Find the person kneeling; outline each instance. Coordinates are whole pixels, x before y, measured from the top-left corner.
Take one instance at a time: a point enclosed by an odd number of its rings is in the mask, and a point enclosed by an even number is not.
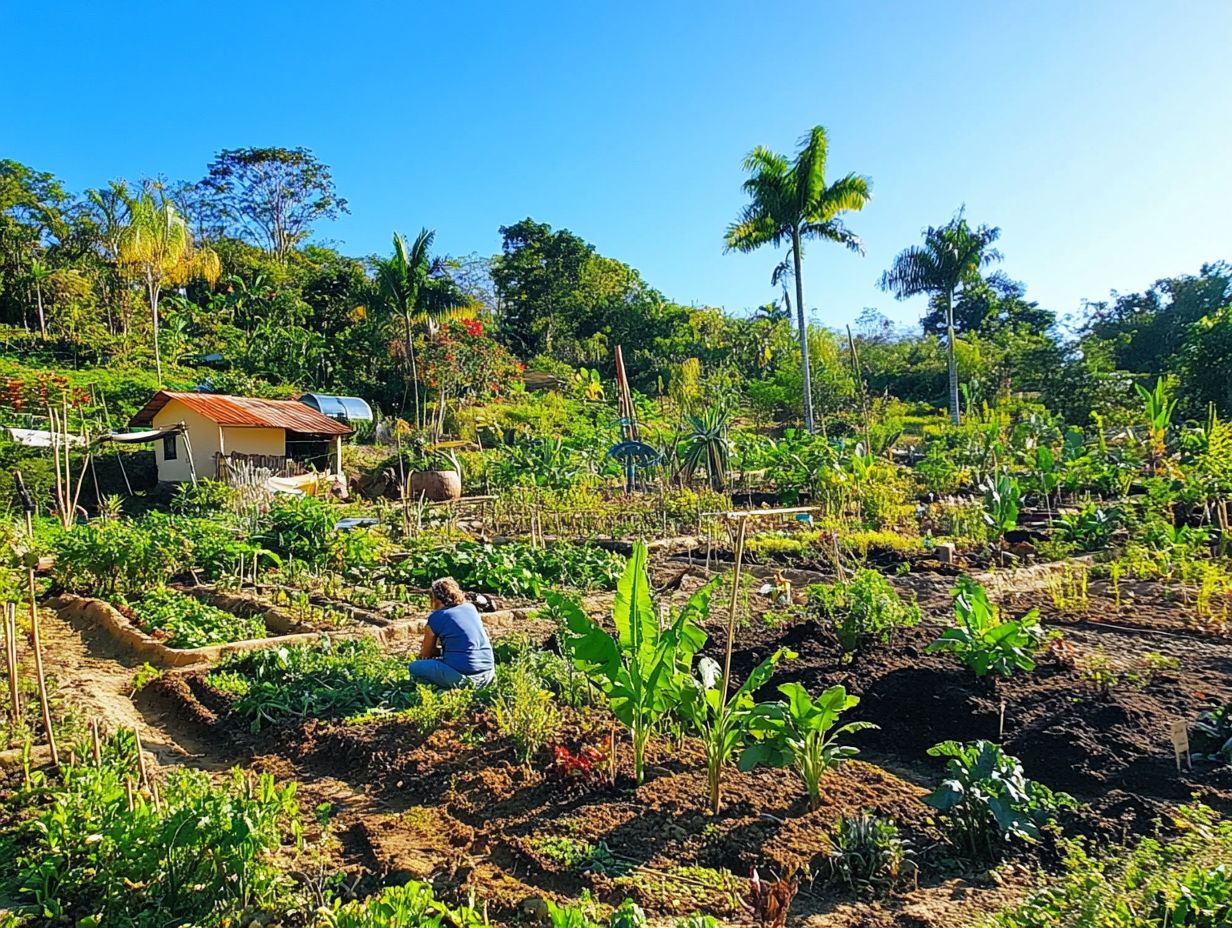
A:
[[[453,688],[463,686],[481,687],[489,685],[494,680],[494,657],[491,643],[478,611],[473,604],[466,602],[459,586],[453,578],[447,577],[433,581],[430,590],[432,612],[428,618],[418,659],[410,663],[409,670],[413,679],[442,688]]]

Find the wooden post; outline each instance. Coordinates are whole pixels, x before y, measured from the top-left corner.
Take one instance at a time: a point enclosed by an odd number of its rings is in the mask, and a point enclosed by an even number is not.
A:
[[[144,756],[142,741],[138,729],[134,726],[133,731],[135,740],[137,757],[139,774],[139,786],[143,786],[149,788],[150,782]]]
[[[729,611],[722,690],[720,706],[725,706],[730,683],[731,665],[735,632],[737,607],[748,519],[742,517],[739,521],[739,526],[736,537],[735,562],[732,585],[733,585]]]
[[[39,694],[43,724],[46,732],[53,766],[59,767],[59,759],[53,727],[46,685],[42,658],[36,590],[35,570],[32,566],[27,569],[31,629],[30,634],[35,663],[37,685]]]
[[[98,717],[93,717],[91,725],[92,751],[95,765],[101,767],[102,761],[102,748],[99,722]]]

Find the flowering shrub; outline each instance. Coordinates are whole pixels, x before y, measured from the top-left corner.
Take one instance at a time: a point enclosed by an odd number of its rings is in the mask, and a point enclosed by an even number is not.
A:
[[[447,321],[427,342],[422,353],[423,380],[432,389],[453,398],[487,399],[501,396],[508,392],[510,384],[521,376],[518,364],[509,351],[486,334],[482,321],[477,319]]]

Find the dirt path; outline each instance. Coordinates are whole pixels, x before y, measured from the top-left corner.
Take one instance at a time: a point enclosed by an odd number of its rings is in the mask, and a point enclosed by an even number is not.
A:
[[[136,729],[146,751],[162,766],[188,765],[207,770],[223,770],[230,766],[211,757],[187,735],[178,732],[173,736],[158,718],[147,717],[132,701],[134,678],[144,663],[124,652],[106,635],[84,624],[68,623],[51,610],[43,609],[40,614],[46,673],[54,680],[57,696],[78,711],[87,725],[97,717],[104,732],[113,732],[121,728]]]

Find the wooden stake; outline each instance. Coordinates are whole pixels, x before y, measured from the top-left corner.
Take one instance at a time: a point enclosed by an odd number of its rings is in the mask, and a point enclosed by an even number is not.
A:
[[[146,765],[141,737],[138,730],[134,727],[133,731],[135,739],[140,780],[139,785],[149,788],[150,782]]]
[[[102,761],[102,749],[99,722],[97,717],[93,717],[91,724],[92,749],[95,765],[101,767]]]
[[[720,706],[725,706],[730,682],[732,653],[733,653],[738,598],[740,587],[742,564],[748,522],[747,518],[741,518],[736,538],[735,565],[732,583],[733,587],[730,603],[723,678]]]
[[[10,716],[15,727],[20,722],[21,716],[19,673],[17,659],[17,640],[16,603],[5,603],[5,652],[9,686],[10,700]]]
[[[53,728],[44,672],[39,631],[39,621],[36,597],[36,584],[34,567],[27,568],[31,631],[30,634],[35,663],[37,685],[39,694],[43,722],[47,737],[53,766],[59,767],[59,758]]]

